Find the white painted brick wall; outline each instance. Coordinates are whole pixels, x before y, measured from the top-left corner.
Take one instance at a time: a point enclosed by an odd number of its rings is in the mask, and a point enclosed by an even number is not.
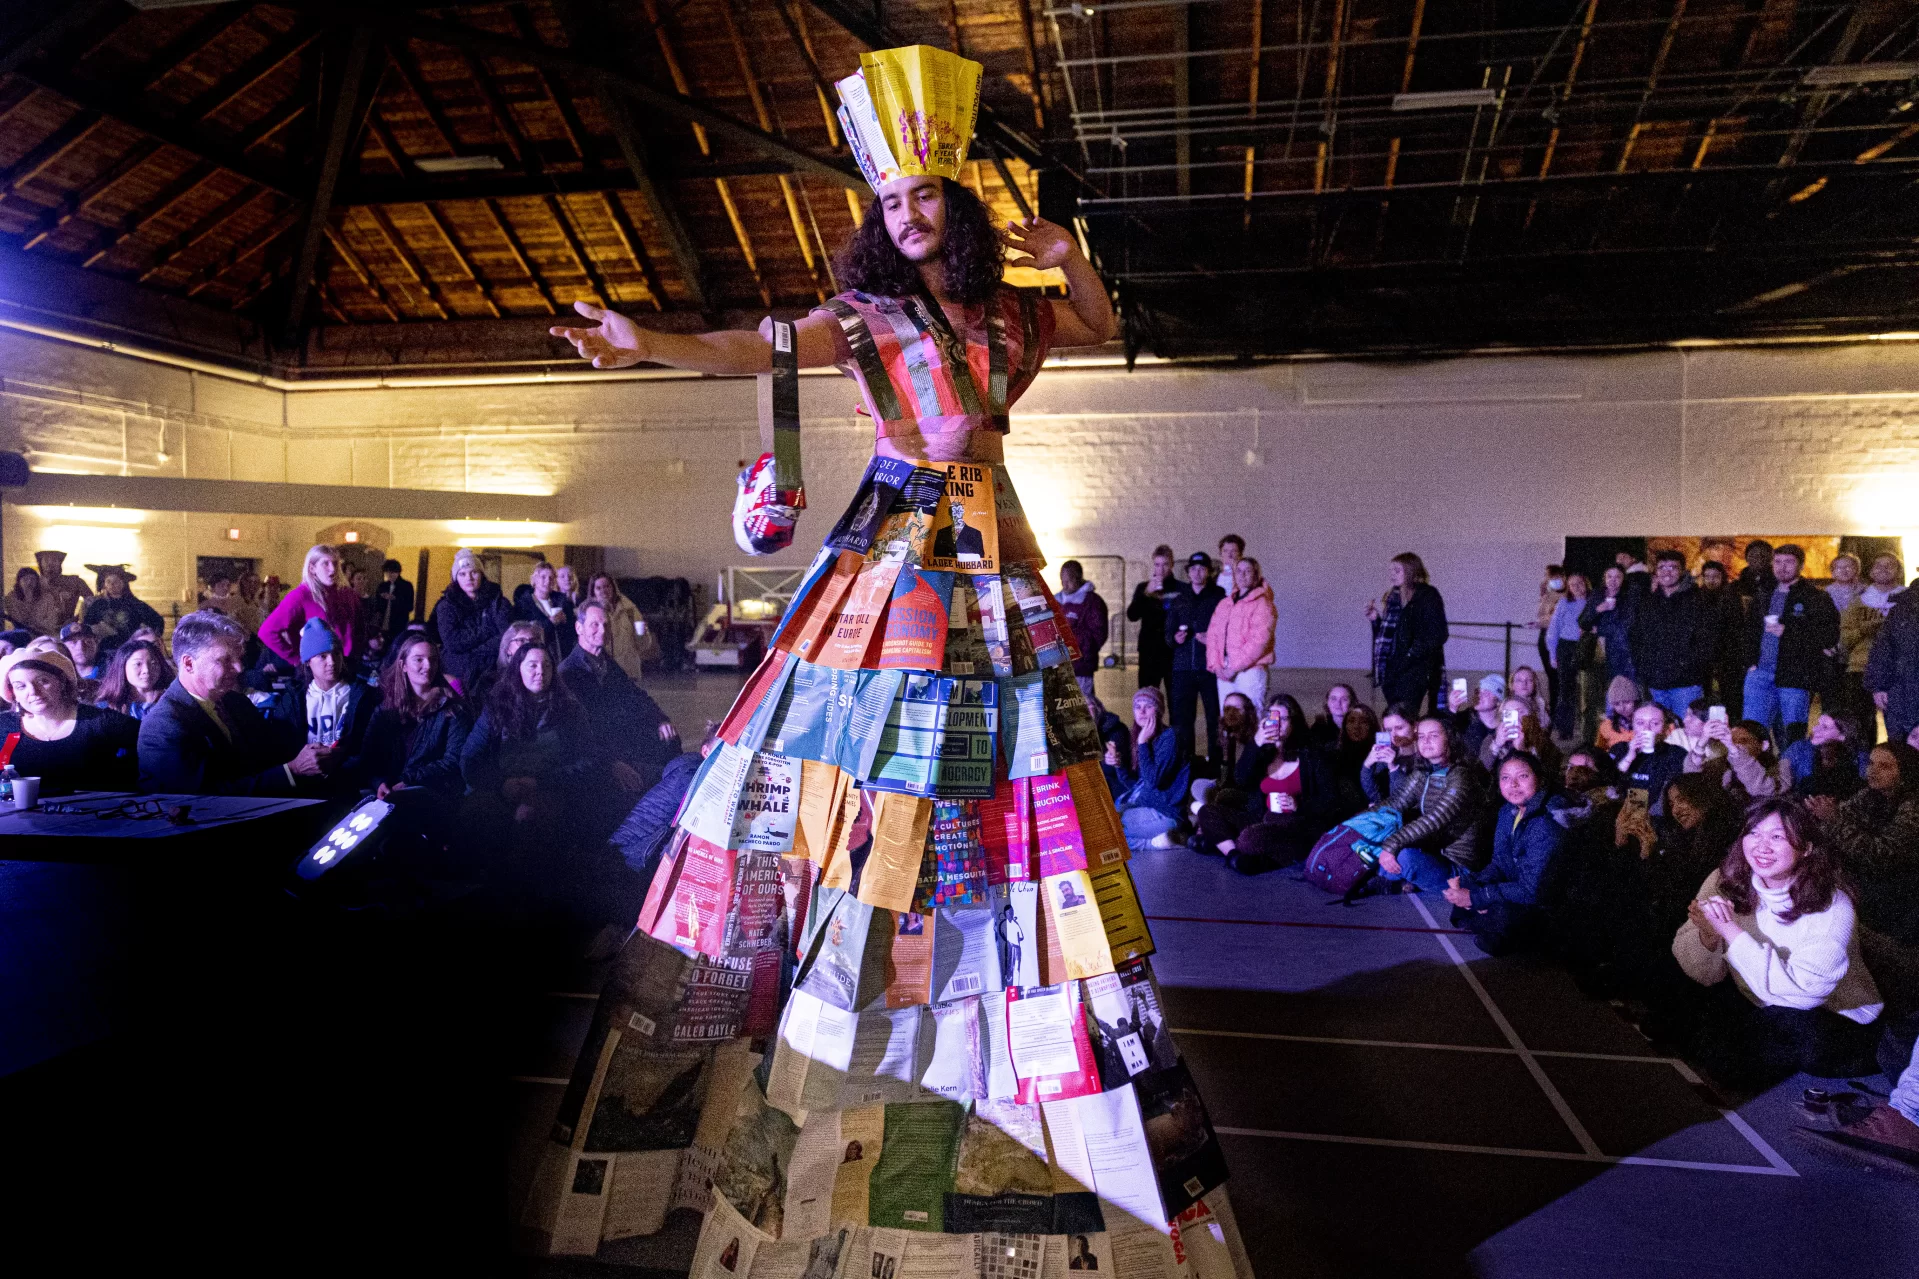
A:
[[[1282,665],[1350,668],[1366,660],[1361,603],[1384,588],[1384,561],[1407,548],[1424,556],[1456,619],[1530,620],[1539,570],[1569,534],[1900,532],[1919,537],[1919,343],[1870,342],[1847,346],[1365,363],[1319,361],[1241,369],[1048,370],[1020,406],[1006,450],[1015,481],[1050,556],[1123,554],[1136,580],[1154,543],[1210,550],[1224,531],[1243,533],[1277,588]],[[280,394],[0,332],[0,446],[64,455],[61,469],[563,495],[567,541],[606,545],[615,571],[683,575],[709,585],[721,567],[742,561],[727,528],[735,470],[758,450],[752,382],[705,380]],[[800,547],[769,562],[801,564],[851,494],[872,439],[844,379],[802,379],[810,498]],[[8,510],[8,572],[27,553]],[[202,552],[187,521],[171,561]],[[306,521],[289,521],[286,555],[304,548]],[[1462,667],[1492,664],[1469,649],[1454,658]],[[163,430],[171,460],[156,460]]]

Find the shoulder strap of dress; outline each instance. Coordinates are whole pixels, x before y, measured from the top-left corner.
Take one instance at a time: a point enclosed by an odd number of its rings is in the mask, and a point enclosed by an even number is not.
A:
[[[824,307],[836,317],[872,402],[871,407],[881,421],[897,420],[901,415],[899,403],[889,374],[865,318],[858,309],[838,296],[827,301]]]
[[[1036,377],[1040,361],[1044,353],[1039,350],[1039,325],[1037,308],[1041,301],[1029,290],[1021,289],[1015,292],[1020,304],[1023,339],[1020,378],[1022,384],[1028,384]]]

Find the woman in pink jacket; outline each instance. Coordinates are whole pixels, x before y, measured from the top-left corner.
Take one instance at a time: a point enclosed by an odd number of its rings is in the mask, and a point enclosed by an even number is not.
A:
[[[1276,609],[1270,587],[1264,583],[1258,560],[1244,557],[1234,565],[1233,592],[1217,606],[1205,637],[1208,669],[1216,675],[1221,702],[1234,691],[1247,696],[1258,709],[1266,705],[1267,672],[1273,665]]]
[[[308,618],[325,620],[344,645],[344,654],[351,659],[355,650],[356,619],[361,600],[351,588],[340,583],[341,572],[337,555],[330,545],[314,545],[306,554],[301,583],[292,588],[266,618],[258,631],[259,639],[277,656],[297,670],[302,664],[298,655],[300,634]]]

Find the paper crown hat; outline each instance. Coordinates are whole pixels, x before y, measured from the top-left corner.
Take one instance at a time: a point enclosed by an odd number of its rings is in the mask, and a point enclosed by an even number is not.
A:
[[[975,127],[982,64],[931,46],[917,45],[861,54],[861,69],[836,84],[842,101],[838,114],[842,129],[869,185],[877,192],[884,183],[903,177],[930,176],[958,178]]]

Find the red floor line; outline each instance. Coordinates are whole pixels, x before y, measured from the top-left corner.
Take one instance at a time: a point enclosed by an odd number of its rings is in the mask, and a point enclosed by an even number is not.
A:
[[[1468,935],[1468,930],[1458,929],[1329,922],[1285,921],[1201,917],[1147,915],[1148,921],[1251,925],[1301,928],[1399,932],[1404,933]]]

